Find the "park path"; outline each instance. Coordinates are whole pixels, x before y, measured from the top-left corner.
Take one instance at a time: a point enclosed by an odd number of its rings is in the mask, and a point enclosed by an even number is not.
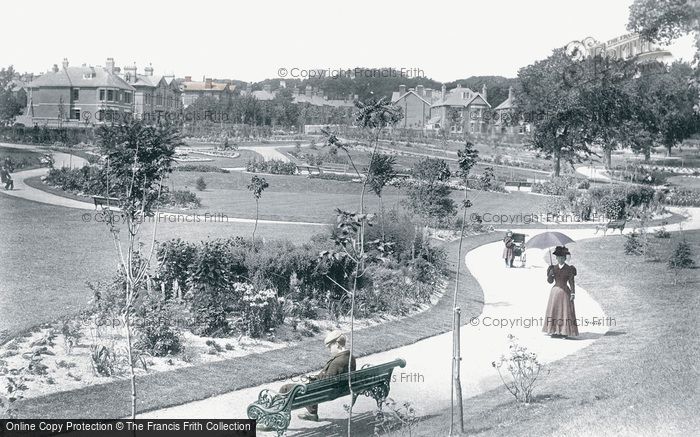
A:
[[[43,176],[48,173],[49,168],[40,168],[31,170],[21,171],[12,174],[15,186],[14,190],[0,190],[0,193],[15,197],[51,205],[86,210],[95,210],[94,204],[64,197],[26,185],[25,180],[32,177]],[[78,168],[89,163],[85,159],[62,152],[51,151],[55,160],[54,166],[58,168],[63,167]],[[290,225],[319,226],[326,226],[326,223],[268,220],[260,219],[257,224]],[[205,223],[208,217],[166,212],[161,212],[160,215],[165,218],[173,217],[173,221],[185,221],[176,218],[192,220],[196,218]],[[28,145],[0,143],[1,147],[13,148],[43,153],[47,153],[46,149]],[[242,223],[255,223],[254,219],[227,217],[216,218],[219,222]]]
[[[575,306],[580,325],[580,335],[576,340],[554,339],[540,332],[551,285],[546,283],[547,251],[529,250],[527,267],[510,269],[504,266],[501,258],[502,242],[496,242],[481,246],[467,253],[465,257],[466,266],[482,287],[484,295],[484,308],[480,317],[469,320],[461,329],[463,397],[469,398],[503,385],[491,363],[507,351],[509,333],[517,337],[520,343],[537,354],[541,363],[551,363],[588,346],[601,337],[615,324],[586,290],[577,285]],[[419,341],[413,344],[360,358],[357,365],[378,364],[402,357],[408,362],[405,368],[395,370],[390,396],[399,403],[410,401],[421,417],[437,413],[449,407],[452,341],[450,332]],[[141,416],[148,418],[246,418],[246,408],[264,388],[278,389],[283,381],[271,381],[265,384],[177,406],[149,412]],[[288,434],[307,433],[324,426],[341,423],[347,417],[343,406],[348,400],[342,398],[322,405],[320,409],[321,421],[317,423],[301,421],[293,414]],[[686,216],[681,229],[700,229],[700,208],[673,209]],[[560,230],[576,240],[604,237],[593,229]],[[368,416],[377,405],[369,398],[360,398],[354,407],[355,414]],[[572,245],[572,264],[576,264],[576,244]],[[665,227],[670,231],[678,231],[682,225],[676,224]],[[530,237],[543,232],[533,229]],[[319,365],[326,357],[318,357]],[[578,276],[589,274],[582,270]]]
[[[576,172],[581,175],[593,181],[598,182],[610,183],[612,181],[608,173],[605,169],[600,168],[586,165],[576,166]]]

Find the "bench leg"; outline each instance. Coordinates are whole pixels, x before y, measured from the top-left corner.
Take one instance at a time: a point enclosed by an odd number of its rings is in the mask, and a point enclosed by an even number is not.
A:
[[[278,437],[281,437],[286,431],[290,423],[291,415],[289,411],[283,411],[272,413],[266,413],[259,409],[258,409],[249,406],[248,413],[249,418],[254,419],[265,427],[273,429],[277,432]]]

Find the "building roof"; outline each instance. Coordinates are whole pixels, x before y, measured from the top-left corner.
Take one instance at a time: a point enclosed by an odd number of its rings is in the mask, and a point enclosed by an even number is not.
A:
[[[479,104],[484,104],[490,107],[490,105],[481,93],[476,92],[468,88],[457,87],[447,92],[444,98],[439,99],[432,105],[436,107],[443,106],[461,106],[465,107],[474,103]]]
[[[432,104],[413,90],[409,90],[402,95],[398,96],[401,93],[397,92],[392,93],[392,103],[395,103],[402,99],[403,99],[409,96],[408,95],[412,94],[416,96],[416,97],[424,102],[429,105],[431,105]],[[399,97],[394,97],[397,96]]]
[[[181,85],[183,92],[192,91],[207,91],[222,92],[231,88],[228,83],[212,82],[210,83],[210,87],[207,87],[207,82],[185,81],[181,83]]]
[[[511,109],[515,107],[515,105],[512,96],[509,96],[509,97],[495,108],[495,110],[502,110]]]
[[[94,87],[107,87],[124,89],[133,91],[135,89],[116,74],[109,72],[105,67],[94,67],[90,66],[80,67],[73,67],[69,66],[56,72],[52,71],[45,73],[34,80],[27,86],[32,88],[45,87],[83,87],[87,88]]]
[[[349,100],[332,99],[328,99],[324,97],[317,94],[316,95],[308,96],[305,94],[299,94],[294,96],[294,102],[299,104],[303,103],[307,103],[316,106],[345,107],[354,106],[354,102]]]
[[[251,92],[252,96],[253,96],[258,100],[265,101],[269,100],[273,100],[275,98],[276,94],[275,92],[264,90],[257,90]]]

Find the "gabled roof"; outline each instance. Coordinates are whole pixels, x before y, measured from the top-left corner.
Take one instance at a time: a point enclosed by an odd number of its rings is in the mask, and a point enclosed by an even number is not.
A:
[[[511,109],[515,107],[514,101],[513,100],[511,96],[509,96],[509,97],[495,108],[495,110],[502,110]]]
[[[192,91],[208,91],[221,92],[226,90],[230,88],[228,83],[211,82],[211,87],[207,87],[205,82],[197,82],[192,81],[188,82],[182,82],[181,85],[183,92]]]
[[[481,93],[478,93],[468,88],[457,87],[446,93],[445,97],[440,99],[433,104],[433,107],[446,106],[460,106],[465,107],[474,104],[482,104],[490,107],[490,104],[486,100]]]
[[[56,72],[52,71],[46,73],[40,76],[27,86],[32,88],[45,87],[83,87],[87,88],[94,87],[110,87],[134,91],[134,88],[117,75],[110,72],[104,67],[73,67],[69,66]]]
[[[394,97],[400,93],[396,92],[392,93],[392,103],[395,103],[402,99],[406,98],[407,97],[411,94],[415,96],[419,99],[426,103],[426,104],[431,105],[431,103],[426,100],[426,99],[422,97],[413,90],[409,90],[402,95],[398,97]]]

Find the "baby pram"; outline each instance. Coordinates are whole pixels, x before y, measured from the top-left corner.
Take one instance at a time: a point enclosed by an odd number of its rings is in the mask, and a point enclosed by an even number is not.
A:
[[[519,259],[520,263],[520,267],[524,267],[526,262],[525,245],[525,240],[526,234],[513,233],[512,237],[514,244],[513,251],[514,259]]]

